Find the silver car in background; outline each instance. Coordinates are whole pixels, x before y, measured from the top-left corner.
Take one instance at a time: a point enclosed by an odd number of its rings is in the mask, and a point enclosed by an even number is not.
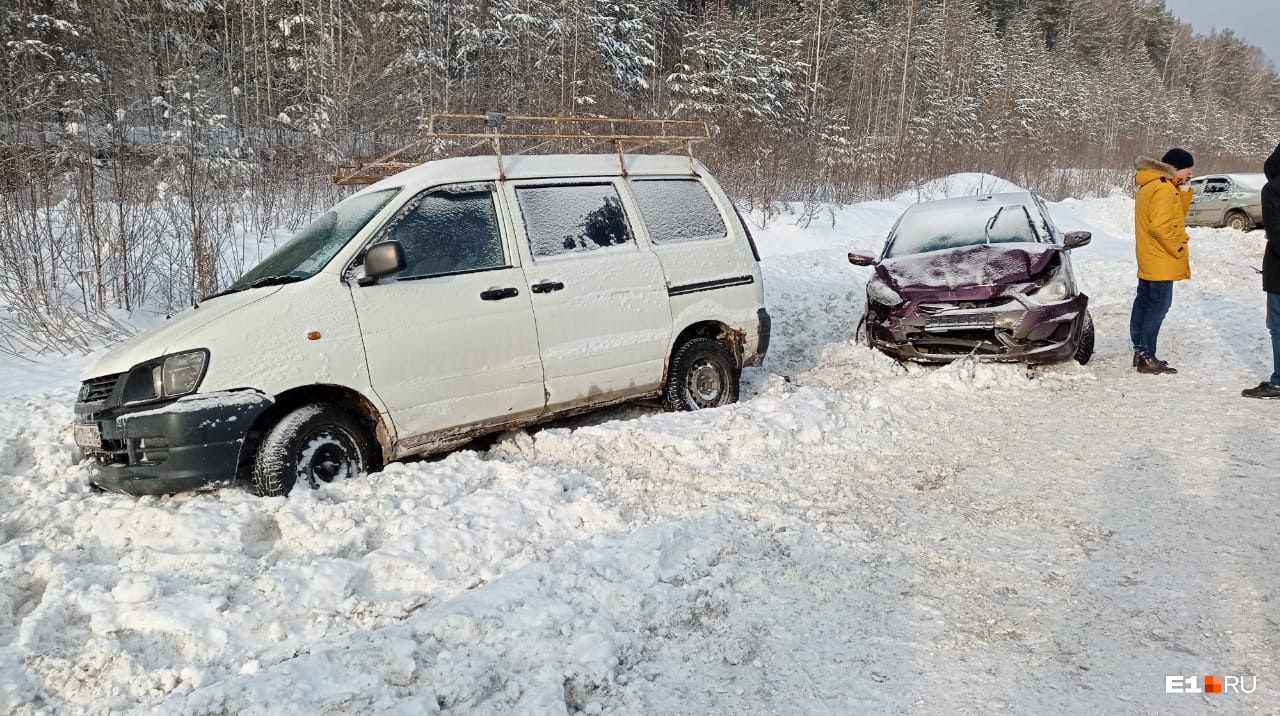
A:
[[[1243,232],[1262,226],[1261,201],[1261,189],[1266,183],[1266,177],[1261,173],[1245,174],[1215,174],[1196,177],[1189,182],[1195,194],[1185,222],[1190,226],[1229,227]]]

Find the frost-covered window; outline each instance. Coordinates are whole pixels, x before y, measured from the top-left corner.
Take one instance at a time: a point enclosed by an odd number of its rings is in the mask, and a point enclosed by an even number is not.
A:
[[[719,210],[701,182],[693,179],[663,179],[659,180],[635,180],[631,184],[643,218],[653,241],[659,243],[723,238],[728,234]]]
[[[534,259],[572,253],[581,253],[624,244],[635,244],[618,192],[612,184],[567,185],[517,188],[516,192]]]
[[[1031,221],[1026,208],[1020,205],[998,207],[985,204],[964,204],[941,207],[920,204],[904,213],[893,232],[885,258],[891,258],[974,245],[1042,241]]]
[[[492,193],[485,185],[470,184],[453,187],[438,187],[416,196],[397,212],[396,216],[379,234],[378,241],[397,240],[403,245],[407,267],[399,274],[399,278],[418,278],[475,271],[507,266]]]

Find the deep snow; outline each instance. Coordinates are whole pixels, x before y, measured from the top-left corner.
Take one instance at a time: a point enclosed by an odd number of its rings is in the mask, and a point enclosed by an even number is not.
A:
[[[877,713],[1274,713],[1279,686],[1274,526],[1279,512],[1280,404],[1239,397],[1270,368],[1257,266],[1262,232],[1192,229],[1193,280],[1178,284],[1160,350],[1181,374],[1143,377],[1130,369],[1126,319],[1134,281],[1131,200],[1121,196],[1053,204],[1059,227],[1094,231],[1094,242],[1072,257],[1098,327],[1095,361],[1040,369],[963,363],[938,369],[901,365],[852,342],[870,269],[847,265],[848,250],[875,251],[902,208],[915,199],[1012,188],[996,178],[962,174],[887,201],[829,209],[804,227],[785,213],[758,234],[775,337],[765,367],[747,371],[741,404],[692,414],[667,414],[643,407],[619,408],[537,430],[507,434],[484,452],[463,451],[283,498],[259,499],[241,491],[140,499],[89,492],[68,431],[80,361],[0,362],[0,713]],[[1257,675],[1253,694],[1166,695],[1166,675]]]

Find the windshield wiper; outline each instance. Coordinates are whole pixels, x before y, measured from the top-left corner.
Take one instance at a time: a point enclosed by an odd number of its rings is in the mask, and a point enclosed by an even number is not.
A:
[[[205,297],[200,300],[205,301],[213,298],[254,288],[288,284],[304,280],[305,277],[289,274],[290,275],[267,276],[258,278],[247,285],[225,289]]]
[[[991,232],[999,218],[1004,208],[1002,206],[987,222],[984,228],[984,233],[985,243],[989,245],[991,242]]]

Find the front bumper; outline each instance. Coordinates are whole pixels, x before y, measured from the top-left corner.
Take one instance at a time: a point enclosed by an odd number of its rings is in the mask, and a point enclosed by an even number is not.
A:
[[[871,345],[898,360],[925,363],[947,363],[969,355],[983,361],[1037,364],[1064,362],[1073,358],[1080,344],[1088,298],[1082,294],[1062,302],[1042,305],[1011,301],[1004,306],[987,310],[947,311],[929,315],[910,307],[900,315],[889,314],[876,321],[869,315],[866,328]]]
[[[136,409],[131,412],[126,408],[103,409],[93,412],[94,406],[77,404],[76,430],[78,434],[93,435],[95,425],[101,440],[84,439],[81,448],[85,455],[98,463],[90,483],[107,490],[132,495],[164,494],[217,487],[232,483],[235,479],[245,438],[255,421],[272,403],[271,399],[257,392],[246,390],[191,395],[159,407]]]

